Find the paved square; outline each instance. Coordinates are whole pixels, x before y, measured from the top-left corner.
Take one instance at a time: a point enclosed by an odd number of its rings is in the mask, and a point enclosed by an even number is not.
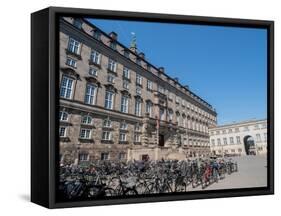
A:
[[[226,178],[222,179],[218,183],[214,183],[210,185],[204,189],[203,190],[209,190],[226,189],[239,188],[262,187],[267,186],[267,160],[266,156],[243,156],[239,157],[234,157],[233,160],[238,162],[238,172],[233,173],[230,175],[226,174]],[[201,190],[203,189],[199,186],[195,188],[191,188],[187,189],[190,191],[194,191]]]

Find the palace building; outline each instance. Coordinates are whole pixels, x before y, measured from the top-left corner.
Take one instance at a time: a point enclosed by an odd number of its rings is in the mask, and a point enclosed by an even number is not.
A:
[[[179,159],[210,154],[209,128],[216,126],[216,111],[212,106],[190,90],[188,86],[181,84],[178,78],[173,78],[168,75],[163,67],[157,67],[146,60],[144,53],[138,51],[135,36],[128,48],[118,41],[118,34],[114,32],[107,34],[87,20],[68,17],[62,17],[60,21],[60,32],[59,36],[60,44],[60,111],[59,115],[60,121],[59,133],[60,139],[60,155],[62,163],[77,163],[85,161],[104,160],[163,159]]]
[[[211,150],[213,154],[222,155],[234,155],[238,156],[245,155],[265,155],[267,152],[267,120],[265,119],[263,120],[252,120],[240,122],[224,125],[218,126],[210,129]]]

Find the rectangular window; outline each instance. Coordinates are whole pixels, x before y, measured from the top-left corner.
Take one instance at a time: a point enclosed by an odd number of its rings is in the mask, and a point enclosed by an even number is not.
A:
[[[211,142],[214,147],[215,145],[215,140],[213,139],[212,138]]]
[[[69,99],[72,97],[73,79],[70,78],[66,76],[63,76],[61,81],[60,96],[60,97],[64,98]]]
[[[234,141],[233,137],[230,137],[230,144],[234,144]]]
[[[111,140],[112,134],[110,131],[103,131],[102,136],[102,140],[109,140],[107,141]]]
[[[121,122],[120,125],[120,129],[123,130],[127,130],[128,126],[129,125],[125,122]]]
[[[108,160],[109,158],[109,153],[101,153],[101,160]]]
[[[153,82],[149,80],[147,80],[147,90],[152,91],[153,89]]]
[[[240,144],[241,143],[240,138],[240,136],[236,136],[237,145],[238,144]]]
[[[165,120],[164,109],[160,108],[160,120]]]
[[[135,133],[134,136],[134,142],[140,142],[141,140],[140,134]]]
[[[77,63],[76,60],[73,59],[69,57],[67,57],[66,61],[66,65],[67,65],[71,67],[76,68],[77,67]]]
[[[79,161],[87,161],[88,159],[88,154],[80,153],[79,156]]]
[[[73,53],[78,54],[80,53],[80,42],[79,42],[76,40],[72,38],[69,38],[68,49],[68,51]]]
[[[99,65],[100,63],[101,58],[101,54],[98,52],[94,50],[92,50],[91,53],[91,62],[96,64]]]
[[[87,84],[86,87],[85,102],[86,104],[90,104],[94,105],[95,104],[96,92],[97,86],[91,84]]]
[[[146,105],[146,113],[149,113],[149,117],[152,117],[152,103],[151,102],[147,102]]]
[[[115,79],[115,76],[110,74],[109,74],[107,78],[107,81],[110,83],[114,83]]]
[[[137,124],[135,126],[135,131],[140,132],[140,126],[141,125]]]
[[[59,127],[59,136],[62,137],[66,137],[66,127]]]
[[[120,133],[119,140],[120,141],[126,141],[127,140],[126,135],[126,133]]]
[[[128,113],[128,104],[129,100],[127,96],[122,95],[121,100],[121,112],[126,113]]]
[[[267,141],[267,133],[264,133],[264,141]]]
[[[136,100],[135,103],[135,115],[140,116],[141,116],[141,104],[142,104],[140,100]]]
[[[137,95],[141,95],[141,88],[140,87],[136,87],[136,93]]]
[[[227,138],[223,138],[223,141],[224,145],[227,145]]]
[[[257,142],[261,142],[261,138],[260,134],[256,134],[256,138]]]
[[[142,76],[141,76],[138,74],[136,74],[136,84],[141,85],[142,85]]]
[[[83,139],[90,139],[91,134],[91,130],[89,129],[81,128],[80,133],[80,138]]]
[[[165,90],[163,86],[159,85],[158,86],[158,92],[162,93],[163,95],[165,92]]]
[[[105,108],[108,109],[113,109],[113,105],[114,93],[110,91],[106,91],[105,98]]]
[[[110,128],[111,128],[112,124],[111,126],[111,120],[107,118],[108,119],[105,119],[103,123],[103,127]]]
[[[130,70],[126,67],[124,67],[123,70],[123,77],[127,79],[130,79]]]
[[[123,80],[123,88],[127,90],[129,90],[129,82],[127,80]]]
[[[60,121],[68,121],[68,113],[64,111],[60,111],[59,113],[59,117]]]
[[[126,156],[126,154],[122,152],[123,153],[119,153],[119,158],[118,156],[119,160],[124,160]]]
[[[219,137],[217,140],[218,147],[219,146],[221,145],[221,141]]]
[[[89,71],[89,75],[91,75],[97,77],[98,75],[98,70],[94,68],[90,68]]]
[[[116,61],[115,61],[111,59],[109,59],[108,62],[108,69],[113,72],[116,72],[117,66],[117,65]]]

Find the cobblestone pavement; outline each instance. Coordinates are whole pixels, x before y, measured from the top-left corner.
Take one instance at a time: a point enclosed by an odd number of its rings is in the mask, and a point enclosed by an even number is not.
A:
[[[266,156],[243,156],[241,157],[237,157],[233,158],[233,160],[238,162],[238,172],[227,175],[226,173],[226,178],[221,180],[217,183],[214,183],[210,185],[204,189],[203,190],[229,189],[235,188],[262,187],[267,185],[267,161]],[[202,190],[201,186],[194,188],[188,188],[189,191],[193,191]]]

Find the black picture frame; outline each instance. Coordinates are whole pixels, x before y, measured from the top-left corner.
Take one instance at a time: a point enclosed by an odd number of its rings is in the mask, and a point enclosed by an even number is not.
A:
[[[85,9],[54,7],[50,7],[36,12],[31,15],[31,125],[31,201],[48,208],[56,208],[88,206],[139,203],[168,201],[231,197],[274,194],[274,21],[239,19],[195,16],[177,15],[148,13],[117,11]],[[56,71],[58,71],[58,47],[59,43],[58,38],[58,17],[63,15],[91,17],[109,19],[148,21],[171,23],[189,23],[201,25],[232,26],[242,27],[267,28],[267,60],[268,64],[267,71],[267,95],[268,101],[267,108],[268,130],[268,150],[267,154],[268,162],[267,177],[268,186],[260,188],[227,189],[223,190],[192,192],[188,192],[188,194],[169,194],[153,196],[133,197],[129,198],[72,202],[57,202],[55,195],[58,166],[58,147],[57,143],[58,131],[57,113],[58,109],[58,79]]]

